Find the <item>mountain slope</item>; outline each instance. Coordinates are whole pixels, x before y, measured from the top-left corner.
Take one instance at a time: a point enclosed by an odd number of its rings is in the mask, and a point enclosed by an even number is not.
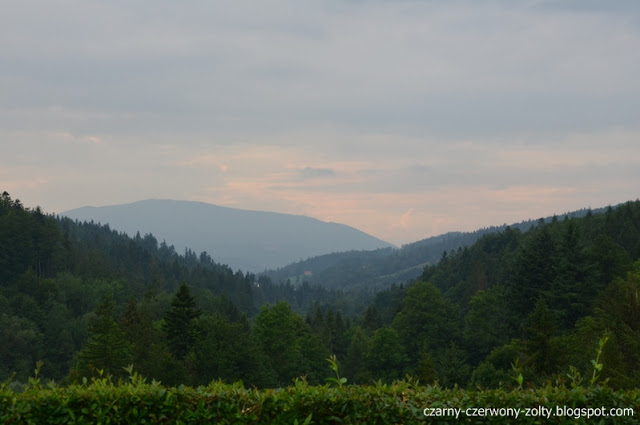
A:
[[[84,207],[64,212],[60,214],[81,221],[93,221],[108,224],[112,228],[133,235],[150,233],[181,251],[187,248],[199,253],[205,251],[217,262],[227,264],[233,268],[256,272],[280,266],[309,257],[340,251],[355,250],[372,250],[393,245],[346,225],[326,222],[304,216],[236,209],[198,202],[167,200],[145,200],[128,204],[99,207]]]
[[[275,270],[269,270],[265,274],[275,281],[285,281],[290,278],[294,283],[305,280],[313,284],[320,284],[327,288],[340,288],[366,286],[379,290],[392,284],[412,280],[420,276],[425,266],[438,263],[444,252],[452,252],[474,243],[484,235],[502,232],[508,227],[525,232],[542,221],[548,223],[554,221],[554,216],[536,220],[527,220],[509,225],[494,226],[470,232],[450,232],[404,245],[399,249],[381,249],[370,251],[339,252],[320,256],[297,262]],[[596,209],[583,209],[562,214],[561,219],[565,216],[577,218],[590,214],[602,214],[606,211],[605,207]]]

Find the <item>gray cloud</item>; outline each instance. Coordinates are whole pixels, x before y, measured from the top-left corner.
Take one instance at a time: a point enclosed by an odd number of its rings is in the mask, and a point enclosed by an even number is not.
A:
[[[535,6],[541,9],[551,9],[584,12],[636,12],[640,11],[640,4],[634,0],[611,0],[604,2],[597,0],[543,0],[535,2]]]
[[[320,168],[306,167],[298,170],[298,176],[302,179],[310,179],[330,177],[335,176],[336,174],[335,170],[328,168]]]
[[[404,134],[456,135],[508,133],[537,130],[572,131],[584,123],[599,129],[636,124],[640,86],[638,82],[640,37],[636,28],[625,25],[633,11],[621,10],[617,1],[605,13],[571,14],[555,9],[559,2],[337,2],[302,6],[286,0],[259,7],[252,2],[211,2],[186,5],[164,2],[127,4],[108,2],[69,2],[62,6],[39,1],[37,8],[20,3],[12,4],[12,13],[4,14],[1,47],[5,58],[2,73],[4,111],[24,110],[47,117],[52,106],[101,116],[88,116],[77,124],[80,128],[140,134],[150,130],[209,134],[221,131],[276,131],[290,127],[316,128],[328,122],[347,129],[382,131]],[[17,126],[29,127],[30,122],[13,122]],[[532,3],[545,8],[529,8]]]
[[[268,1],[220,1],[179,3],[166,0],[126,2],[68,0],[64,1],[9,2],[0,16],[0,166],[3,185],[32,195],[34,202],[64,210],[86,204],[115,203],[153,197],[208,200],[258,209],[267,207],[250,202],[268,187],[291,197],[260,200],[270,207],[280,204],[302,211],[314,211],[300,192],[309,191],[327,206],[333,194],[342,202],[369,201],[368,194],[408,196],[398,201],[397,218],[413,208],[411,223],[434,218],[409,201],[464,187],[473,195],[482,187],[498,191],[536,185],[560,188],[581,196],[602,199],[612,194],[626,199],[639,193],[615,181],[638,181],[640,121],[640,8],[637,1],[536,0],[328,1],[324,2]],[[444,194],[440,202],[455,202]]]

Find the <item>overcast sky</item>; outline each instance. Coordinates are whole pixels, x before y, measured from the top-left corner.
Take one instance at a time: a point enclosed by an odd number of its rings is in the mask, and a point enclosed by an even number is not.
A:
[[[238,208],[293,213],[347,224],[398,245],[453,230],[470,230],[589,207],[599,207],[640,198],[640,2],[635,0],[502,0],[180,1],[0,0],[0,188],[30,207],[40,205],[46,212],[59,212],[86,205],[111,205],[151,198],[194,200]]]

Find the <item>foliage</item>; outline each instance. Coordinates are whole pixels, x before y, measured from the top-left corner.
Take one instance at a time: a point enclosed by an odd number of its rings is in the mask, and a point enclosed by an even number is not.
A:
[[[383,382],[389,383],[401,376],[403,376],[408,365],[408,358],[404,350],[397,332],[393,327],[384,327],[377,330],[371,338],[369,345],[369,350],[365,360],[365,363],[369,371],[375,371],[375,376]]]
[[[335,384],[340,387],[344,385],[347,381],[347,378],[343,377],[340,377],[339,370],[339,366],[335,355],[331,355],[327,360],[329,362],[331,370],[335,373],[335,377],[326,378],[326,382]]]
[[[99,372],[116,379],[124,375],[122,366],[133,362],[140,376],[173,385],[203,385],[213,380],[239,381],[246,387],[284,387],[302,375],[312,385],[324,383],[327,357],[332,353],[349,383],[368,384],[378,381],[388,384],[409,374],[424,383],[438,382],[441,387],[493,388],[542,386],[568,380],[574,387],[596,379],[618,389],[640,387],[640,220],[640,200],[581,217],[550,220],[483,234],[474,244],[454,250],[442,239],[447,251],[438,256],[440,261],[426,266],[418,281],[400,282],[382,288],[376,274],[391,266],[380,251],[364,262],[354,252],[346,267],[363,267],[370,276],[365,287],[344,292],[306,283],[276,282],[218,264],[206,253],[197,254],[188,249],[182,254],[150,235],[131,237],[95,223],[80,223],[44,214],[39,208],[28,209],[5,193],[0,198],[0,380],[13,375],[10,387],[19,388],[26,382],[35,361],[42,361],[39,379],[78,382]],[[316,413],[292,419],[316,423]],[[518,364],[517,380],[513,380],[511,364]],[[343,268],[341,279],[348,279],[352,272]],[[601,348],[598,343],[604,334],[609,338]]]
[[[595,385],[598,380],[600,376],[600,372],[601,372],[604,364],[600,363],[600,358],[602,354],[603,349],[608,340],[608,336],[605,336],[599,340],[599,345],[596,354],[596,358],[592,360],[593,371],[592,376],[589,382],[591,385]]]
[[[437,363],[437,375],[438,381],[443,387],[448,388],[456,386],[466,386],[467,383],[471,374],[471,367],[467,362],[465,356],[465,352],[459,348],[455,342],[451,342],[449,347],[440,354]]]
[[[451,341],[459,340],[459,331],[460,327],[456,322],[457,318],[455,307],[443,298],[439,289],[432,284],[419,281],[408,290],[402,306],[394,318],[393,325],[403,343],[410,360],[416,361],[425,343],[432,352],[447,348]]]
[[[311,386],[300,380],[285,388],[264,390],[246,388],[239,384],[224,384],[216,380],[205,387],[165,387],[155,381],[148,383],[134,372],[128,380],[115,384],[108,378],[95,378],[86,383],[64,387],[42,384],[34,378],[22,393],[15,393],[5,385],[0,386],[0,422],[6,424],[154,423],[159,424],[192,424],[209,423],[234,424],[351,423],[385,424],[392,423],[414,424],[433,423],[449,424],[457,421],[455,416],[434,416],[449,409],[461,409],[459,420],[467,420],[472,423],[497,424],[514,421],[514,412],[508,417],[488,414],[484,417],[471,416],[480,408],[519,409],[518,423],[531,424],[543,422],[565,424],[593,423],[599,420],[603,423],[634,424],[640,411],[640,390],[614,391],[606,387],[574,388],[547,386],[533,390],[488,390],[466,391],[458,388],[444,389],[438,386],[420,386],[411,381],[396,381],[391,384],[379,384],[368,386]],[[617,409],[618,417],[588,416],[600,413],[601,406],[608,415],[611,409]],[[550,410],[549,419],[538,410],[542,407]]]
[[[89,321],[89,338],[78,355],[77,373],[82,377],[95,375],[96,371],[100,370],[116,377],[122,375],[122,370],[130,361],[130,347],[122,331],[115,320],[113,311],[114,305],[110,298],[106,297],[96,311],[96,315]]]
[[[264,367],[275,374],[275,381],[270,383],[271,386],[285,386],[293,379],[300,376],[307,376],[311,382],[320,382],[324,365],[324,359],[328,357],[328,353],[317,335],[312,333],[310,326],[285,303],[281,302],[273,306],[266,305],[262,307],[260,314],[256,317],[253,332],[253,338],[266,357],[266,363]]]
[[[196,323],[199,337],[194,346],[196,378],[196,384],[204,384],[213,380],[218,379],[228,382],[233,382],[239,380],[243,381],[246,385],[256,385],[262,387],[272,384],[272,374],[262,366],[266,360],[264,354],[257,348],[252,339],[248,321],[231,322],[218,315],[201,317]]]

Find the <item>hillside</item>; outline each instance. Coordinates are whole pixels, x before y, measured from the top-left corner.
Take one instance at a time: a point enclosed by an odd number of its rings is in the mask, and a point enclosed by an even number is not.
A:
[[[594,353],[598,351],[605,366],[602,373],[613,387],[636,388],[639,381],[640,304],[637,296],[640,286],[640,200],[605,209],[605,214],[586,214],[580,218],[562,218],[540,223],[524,232],[510,227],[500,232],[487,234],[470,246],[450,252],[433,265],[426,267],[419,279],[406,285],[395,285],[376,294],[376,299],[364,316],[363,326],[375,329],[372,340],[378,336],[397,340],[398,354],[388,353],[378,360],[393,377],[408,371],[428,381],[436,377],[441,385],[465,384],[470,386],[497,387],[513,380],[514,363],[526,381],[538,385],[570,378],[574,384],[586,378],[593,364]]]
[[[160,242],[152,235],[130,237],[106,226],[47,215],[38,207],[31,210],[5,192],[0,197],[0,383],[16,371],[18,379],[24,381],[37,361],[44,361],[43,376],[58,380],[64,378],[76,362],[79,350],[86,344],[95,316],[110,304],[109,312],[117,322],[128,307],[134,309],[135,322],[144,319],[145,326],[160,320],[171,304],[171,294],[186,281],[197,300],[199,310],[209,315],[216,315],[237,321],[255,316],[263,305],[284,301],[291,310],[302,312],[319,303],[336,303],[341,294],[316,287],[273,284],[268,278],[232,270],[229,266],[215,262],[206,254],[197,255],[188,248],[181,255],[171,246]],[[148,338],[159,331],[159,327],[153,330],[145,329],[145,336],[137,335],[143,359],[133,356],[139,371],[146,368],[143,364],[156,362],[155,356],[164,356],[162,346],[151,355]],[[162,368],[158,375],[166,382],[172,378],[169,371]],[[127,349],[127,356],[135,355]],[[358,304],[352,300],[346,304]]]
[[[526,220],[508,225],[493,226],[470,232],[450,232],[404,245],[399,249],[388,248],[369,251],[360,251],[338,252],[310,258],[273,270],[263,273],[274,281],[283,282],[288,280],[295,284],[306,281],[312,284],[318,284],[328,288],[343,288],[366,287],[379,290],[392,284],[409,281],[419,277],[425,266],[436,264],[442,257],[443,253],[454,251],[471,245],[485,235],[502,232],[508,227],[524,232],[542,222],[549,223],[558,219],[553,216],[534,220]],[[579,218],[589,214],[603,214],[607,208],[583,209],[562,214],[560,217]]]
[[[342,224],[325,222],[305,216],[236,209],[198,202],[166,200],[146,200],[128,204],[99,207],[85,207],[63,212],[64,216],[82,221],[92,221],[104,224],[133,236],[138,232],[145,234],[149,233],[171,245],[181,252],[187,247],[198,253],[205,251],[217,262],[229,265],[233,269],[255,272],[278,267],[306,258],[339,251],[358,250],[371,250],[392,245],[351,227]]]

